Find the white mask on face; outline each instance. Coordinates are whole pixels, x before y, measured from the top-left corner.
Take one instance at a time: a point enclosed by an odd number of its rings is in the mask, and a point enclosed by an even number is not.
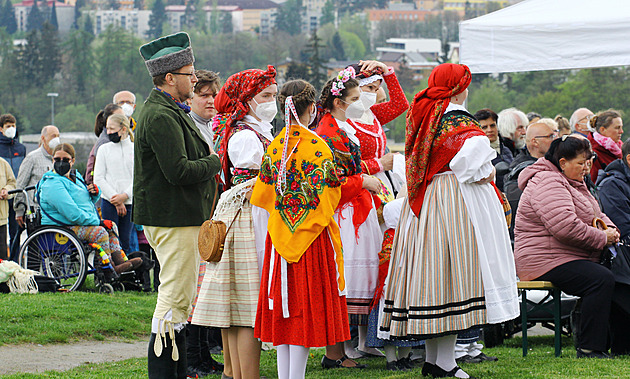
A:
[[[366,92],[362,92],[360,98],[365,108],[368,109],[372,106],[376,104],[376,101],[377,97],[376,93]]]
[[[52,150],[57,146],[60,144],[60,138],[58,137],[54,137],[56,138],[51,139],[48,143],[49,148]]]
[[[365,111],[365,108],[361,100],[362,99],[359,99],[349,105],[345,112],[346,117],[352,119],[357,119],[361,117]],[[342,100],[344,103],[348,104],[348,103]]]
[[[255,99],[251,99],[258,105],[254,111],[257,117],[266,122],[270,123],[275,117],[277,113],[277,108],[275,100],[273,101],[258,104]]]
[[[134,111],[134,106],[130,104],[126,103],[124,103],[121,107],[126,117],[131,117]]]
[[[4,135],[8,138],[13,139],[16,135],[16,127],[9,127],[4,131]]]

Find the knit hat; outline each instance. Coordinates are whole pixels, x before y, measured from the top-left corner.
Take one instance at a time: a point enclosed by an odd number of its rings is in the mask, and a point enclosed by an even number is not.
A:
[[[190,39],[188,34],[184,32],[169,35],[150,42],[140,47],[139,51],[145,61],[146,66],[151,76],[154,77],[168,73],[194,63],[194,58],[192,48],[190,45]]]

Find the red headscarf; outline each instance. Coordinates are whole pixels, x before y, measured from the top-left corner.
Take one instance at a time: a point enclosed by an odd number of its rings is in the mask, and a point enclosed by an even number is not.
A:
[[[227,152],[227,146],[233,123],[244,118],[247,114],[249,110],[248,102],[264,89],[269,86],[276,83],[276,71],[273,66],[268,65],[267,70],[251,69],[239,72],[229,77],[215,98],[214,103],[216,109],[219,114],[228,114],[229,116],[222,132],[222,141],[218,153],[222,160],[222,165],[226,180],[226,184],[229,188],[229,177],[228,166],[229,158]]]
[[[439,172],[453,157],[461,147],[460,145],[453,149],[441,146],[446,138],[463,132],[470,131],[483,133],[476,125],[472,124],[450,130],[441,130],[436,137],[440,123],[451,97],[463,92],[471,82],[471,73],[468,67],[464,65],[447,63],[437,66],[432,72],[428,81],[428,88],[416,94],[407,114],[406,139],[405,143],[406,171],[409,199],[411,208],[416,216],[419,216],[425,192],[428,184],[434,175]]]

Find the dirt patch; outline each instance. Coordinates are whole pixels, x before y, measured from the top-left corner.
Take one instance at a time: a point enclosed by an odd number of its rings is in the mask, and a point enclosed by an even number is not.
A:
[[[148,341],[130,342],[112,342],[84,341],[79,343],[49,345],[31,344],[9,345],[0,346],[0,374],[29,373],[36,373],[50,370],[65,371],[84,364],[110,362],[139,357],[146,357]]]

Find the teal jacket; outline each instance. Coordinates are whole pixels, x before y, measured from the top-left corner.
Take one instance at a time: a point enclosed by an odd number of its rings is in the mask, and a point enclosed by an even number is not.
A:
[[[211,154],[209,148],[192,119],[172,100],[160,92],[152,89],[137,119],[134,146],[133,220],[137,225],[168,227],[199,226],[211,216],[212,203],[216,189],[215,175],[220,171],[221,165],[219,157]]]
[[[76,172],[76,183],[64,176],[62,176],[51,170],[45,173],[36,186],[36,193],[41,209],[41,225],[69,225],[96,226],[100,225],[100,219],[95,207],[95,203],[99,198],[99,194],[93,195],[88,192],[86,184],[80,173]]]

